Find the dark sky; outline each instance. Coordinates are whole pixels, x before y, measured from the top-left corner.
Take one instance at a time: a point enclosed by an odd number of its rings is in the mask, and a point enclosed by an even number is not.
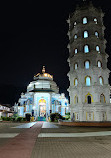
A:
[[[69,70],[69,67],[67,62],[68,54],[67,43],[68,45],[68,38],[67,34],[68,30],[68,25],[66,21],[68,18],[69,13],[74,11],[76,4],[80,3],[83,0],[59,0],[53,1],[55,0],[40,1],[34,0],[30,0],[24,1],[26,0],[19,1],[13,0],[15,1],[4,1],[0,2],[0,55],[0,84],[5,84],[17,86],[23,86],[23,87],[27,86],[32,79],[34,75],[41,71],[43,65],[47,66],[46,67],[46,71],[54,76],[54,80],[60,88],[60,92],[66,92],[69,85],[67,74]],[[93,0],[93,4],[102,8],[105,13],[104,23],[106,27],[106,33],[105,37],[107,41],[107,47],[106,52],[110,55],[108,67],[109,67],[111,71],[111,57],[110,53],[111,47],[111,0]]]

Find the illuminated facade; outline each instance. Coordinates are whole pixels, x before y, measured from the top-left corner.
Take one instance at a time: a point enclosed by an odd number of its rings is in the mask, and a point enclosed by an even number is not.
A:
[[[87,3],[89,2],[83,1],[81,5],[76,8],[75,12],[70,15],[68,20],[69,26],[69,30],[68,34],[69,38],[70,41],[68,45],[69,51],[69,56],[68,63],[69,61],[70,70],[68,74],[70,82],[70,86],[68,90],[69,92],[70,97],[71,115],[72,120],[81,121],[111,121],[111,113],[110,94],[110,90],[109,81],[108,80],[110,71],[107,67],[108,56],[105,51],[106,47],[106,41],[104,38],[104,32],[105,28],[103,24],[103,19],[104,15],[101,9],[98,9],[93,6],[92,3]]]
[[[65,98],[64,94],[59,95],[59,89],[56,84],[53,80],[53,76],[45,72],[45,68],[44,66],[41,74],[39,73],[35,76],[34,77],[34,81],[30,82],[30,83],[27,88],[27,91],[24,95],[22,92],[21,96],[20,100],[19,98],[18,104],[15,105],[15,112],[18,112],[19,116],[21,116],[25,117],[26,114],[30,114],[30,115],[35,117],[35,119],[38,117],[44,117],[48,118],[50,115],[50,113],[55,113],[55,112],[59,113],[63,116],[65,116],[65,113],[67,113],[69,109],[68,102],[69,101]]]
[[[14,111],[13,112],[13,108],[10,108],[9,105],[0,105],[0,118],[3,117],[8,117],[12,116]]]

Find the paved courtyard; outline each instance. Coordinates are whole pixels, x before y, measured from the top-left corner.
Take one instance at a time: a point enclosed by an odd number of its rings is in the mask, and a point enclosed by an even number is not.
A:
[[[4,123],[0,123],[0,158],[32,158],[63,158],[110,158],[111,156],[111,128],[91,128],[85,127],[87,128],[81,127],[69,127],[59,126],[58,124],[54,124],[45,122],[33,122],[35,123],[20,124],[9,123],[11,124]]]

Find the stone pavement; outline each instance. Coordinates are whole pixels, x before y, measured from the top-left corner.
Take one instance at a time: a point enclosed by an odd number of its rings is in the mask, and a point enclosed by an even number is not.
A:
[[[12,139],[7,144],[0,148],[0,158],[30,158],[31,154],[33,148],[37,137],[40,132],[41,128],[43,123],[41,122],[39,122],[37,123],[29,129],[27,129],[23,132],[19,134],[19,135]]]
[[[111,158],[111,141],[110,144],[106,143],[107,144],[103,143],[103,144],[90,140],[90,138],[88,139],[82,139],[82,141],[79,139],[77,140],[73,138],[38,138],[34,147],[31,158],[66,158]]]
[[[94,137],[101,136],[111,136],[111,131],[105,131],[103,132],[96,132],[82,133],[41,133],[37,136],[40,137],[44,137],[45,138],[49,137],[56,138],[54,137],[58,138],[59,137],[63,138],[66,137],[64,138],[69,137],[71,138],[74,137],[72,138],[77,137],[92,137],[96,136]]]
[[[20,133],[6,133],[4,134],[3,132],[1,135],[0,133],[0,138],[12,138],[18,135]]]
[[[55,128],[53,129],[58,128],[59,128],[59,127],[55,125],[48,122],[44,122],[42,128],[48,128],[46,129],[53,128],[51,129]]]
[[[111,136],[107,136],[101,137],[102,136],[84,137],[84,136],[80,138],[81,137],[73,137],[71,138],[70,136],[72,133],[73,132],[78,136],[77,133],[81,131],[81,134],[84,134],[86,130],[86,132],[92,132],[109,131],[111,130],[111,128],[80,128],[57,126],[60,128],[42,128],[41,132],[39,135],[39,136],[42,134],[49,134],[48,137],[38,137],[36,141],[35,145],[32,152],[31,158],[73,158],[111,158]],[[60,137],[59,133],[60,134],[62,134],[62,136],[66,134],[69,136],[67,137]],[[51,135],[55,134],[54,135],[58,134],[58,137],[50,137]]]
[[[13,127],[14,128],[25,128],[23,129],[28,128],[29,128],[36,124],[38,122],[30,122],[32,123],[28,123],[17,126]]]
[[[2,144],[0,148],[0,158],[53,158],[84,158],[111,158],[111,136],[106,134],[110,133],[111,135],[111,128],[98,128],[74,127],[58,126],[60,125],[44,122],[46,123],[40,122],[35,123],[25,124],[21,126],[18,126],[18,128],[8,128],[7,132],[6,129],[0,131],[1,135],[4,130],[4,134],[7,134],[18,133],[20,134],[11,139],[9,139],[8,143]],[[48,136],[49,137],[37,137],[44,134]],[[2,139],[4,143],[5,142],[5,138],[0,139],[0,142]],[[100,133],[104,134],[104,136],[101,136]],[[91,136],[89,135],[94,134]],[[76,137],[73,136],[76,135]]]
[[[0,146],[2,146],[8,143],[11,139],[12,138],[15,136],[13,135],[14,133],[17,134],[18,132],[18,134],[24,131],[24,129],[11,128],[11,127],[15,127],[15,126],[23,124],[24,123],[1,123],[0,121],[0,135],[4,135],[4,136],[0,138]],[[9,136],[11,137],[8,137]]]

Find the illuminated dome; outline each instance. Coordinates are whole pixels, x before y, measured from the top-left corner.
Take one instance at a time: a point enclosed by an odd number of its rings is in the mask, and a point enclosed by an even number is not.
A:
[[[48,73],[45,72],[45,66],[43,66],[42,73],[43,74],[38,73],[38,74],[34,76],[34,80],[39,79],[37,78],[42,79],[49,79],[53,80],[53,76]]]
[[[59,87],[58,89],[57,85],[53,80],[53,76],[48,73],[45,72],[45,66],[43,66],[42,73],[38,73],[38,74],[34,76],[34,81],[30,82],[30,83],[27,88],[27,92],[53,92],[58,93],[59,91]]]

